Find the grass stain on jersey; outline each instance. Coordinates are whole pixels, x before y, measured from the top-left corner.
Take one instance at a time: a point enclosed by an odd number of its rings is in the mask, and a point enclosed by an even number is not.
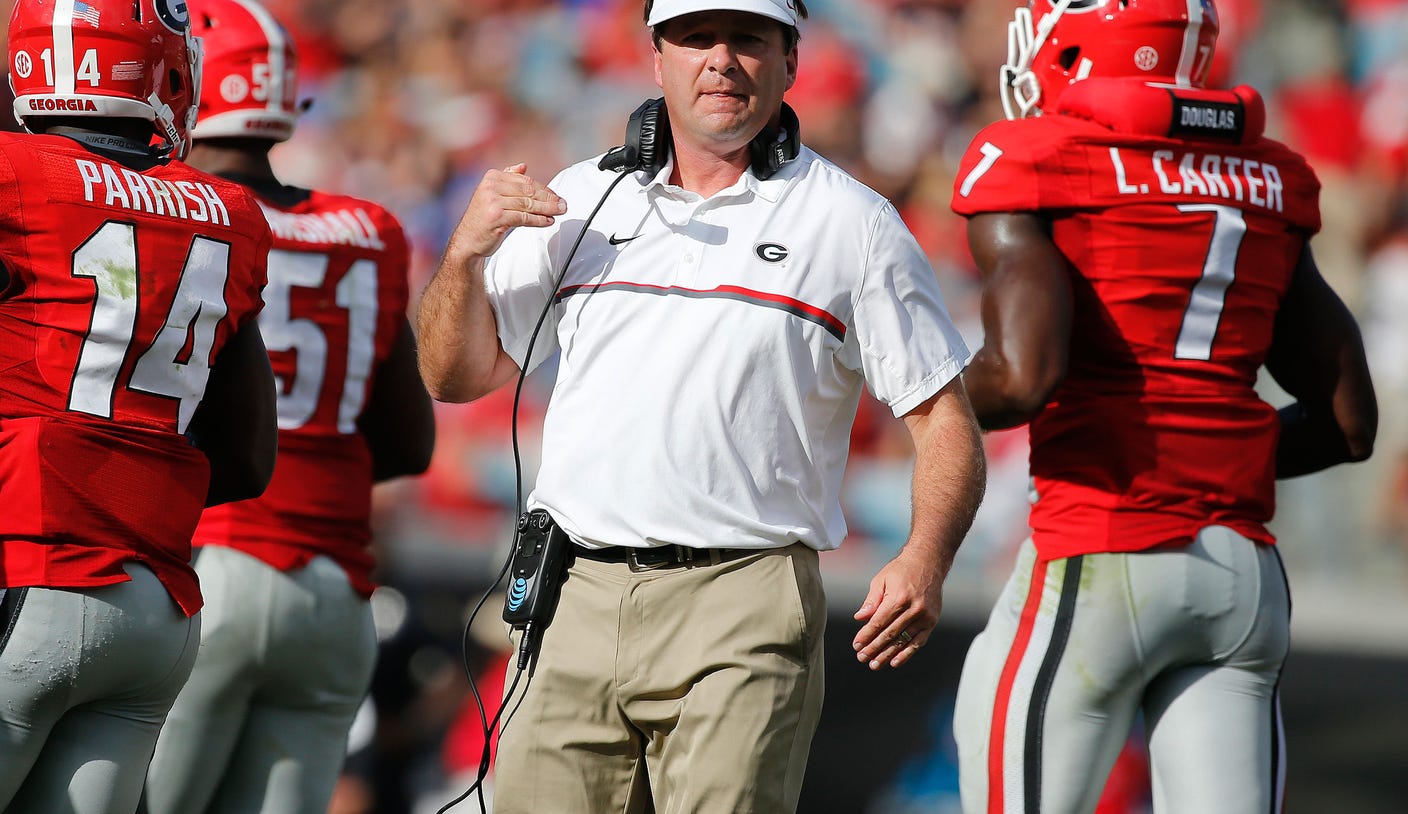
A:
[[[102,265],[107,274],[96,277],[98,284],[104,289],[104,293],[126,300],[132,300],[137,298],[137,269],[133,266],[110,260],[103,260]]]

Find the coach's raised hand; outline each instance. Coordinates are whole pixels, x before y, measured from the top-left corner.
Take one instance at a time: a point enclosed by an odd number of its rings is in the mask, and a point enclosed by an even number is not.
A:
[[[500,170],[490,170],[485,173],[448,244],[446,258],[454,256],[461,262],[477,258],[481,261],[496,250],[510,231],[519,226],[545,227],[554,224],[556,215],[566,213],[566,202],[546,186],[526,174],[526,164],[519,163]]]
[[[486,172],[452,236],[440,264],[423,297],[417,319],[419,369],[431,396],[444,402],[465,402],[486,394],[518,374],[518,365],[500,346],[496,318],[485,294],[484,270],[487,258],[500,246],[510,231],[518,226],[546,227],[567,210],[565,200],[526,174],[522,163]]]

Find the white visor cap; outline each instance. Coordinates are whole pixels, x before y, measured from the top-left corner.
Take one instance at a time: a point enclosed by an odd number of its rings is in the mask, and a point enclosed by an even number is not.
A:
[[[790,26],[797,26],[797,12],[794,0],[654,0],[646,26],[654,27],[673,18],[697,12],[710,11],[738,11],[752,13],[779,21]]]

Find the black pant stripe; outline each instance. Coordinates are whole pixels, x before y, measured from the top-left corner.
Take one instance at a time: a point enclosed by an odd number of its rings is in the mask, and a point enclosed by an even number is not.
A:
[[[1044,714],[1054,679],[1072,628],[1083,556],[1067,558],[1060,597],[1050,642],[1036,677],[1029,705],[1024,745],[1024,788],[1025,808],[1026,814],[1040,814],[1042,740],[1044,729]]]
[[[1279,714],[1281,674],[1278,673],[1277,681],[1270,699],[1271,709],[1270,719],[1271,757],[1269,769],[1271,775],[1268,787],[1271,791],[1268,814],[1281,814],[1284,790],[1280,784],[1281,766],[1284,759],[1280,748],[1283,737],[1282,722]],[[1270,548],[1278,562],[1287,597],[1288,615],[1291,608],[1291,590],[1280,551],[1275,545]]]
[[[7,645],[18,619],[28,588],[0,588],[0,653],[2,653]]]

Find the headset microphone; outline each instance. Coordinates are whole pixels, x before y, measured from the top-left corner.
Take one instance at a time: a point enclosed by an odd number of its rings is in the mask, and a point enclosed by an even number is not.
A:
[[[638,170],[638,155],[634,148],[628,145],[622,145],[609,151],[603,156],[598,165],[599,170],[624,172]]]

